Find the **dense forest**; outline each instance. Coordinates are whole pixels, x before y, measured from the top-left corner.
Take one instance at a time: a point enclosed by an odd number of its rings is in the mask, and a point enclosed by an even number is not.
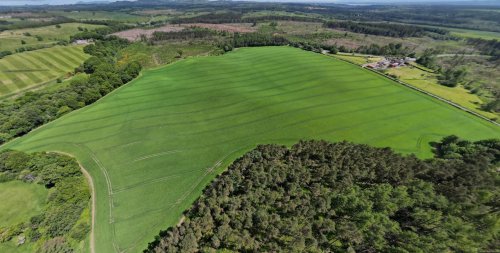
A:
[[[173,32],[166,32],[156,31],[152,34],[152,38],[150,40],[154,41],[175,40],[189,40],[210,37],[217,34],[217,32],[216,31],[204,28],[193,27],[191,28],[185,29],[181,31]]]
[[[400,24],[386,23],[361,23],[349,21],[331,21],[324,23],[324,26],[329,28],[340,29],[353,32],[366,34],[386,36],[395,37],[421,37],[431,32],[436,33],[443,35],[448,34],[448,31],[442,29],[434,28],[421,27],[417,26],[412,26]]]
[[[178,18],[171,21],[171,23],[175,24],[190,23],[252,23],[270,21],[288,21],[311,22],[320,22],[324,19],[311,17],[290,15],[266,15],[247,17],[244,16],[243,13],[227,12],[223,12],[221,13],[213,13],[184,18]]]
[[[73,252],[75,246],[87,238],[90,228],[90,217],[81,215],[84,210],[89,208],[90,192],[86,181],[75,159],[62,155],[50,153],[39,153],[29,154],[17,151],[2,151],[0,155],[0,183],[14,180],[18,180],[28,183],[43,185],[50,190],[49,196],[41,214],[31,217],[30,219],[10,227],[0,227],[0,242],[4,242],[17,239],[21,235],[27,242],[35,244],[38,253],[66,253]]]
[[[345,142],[331,143],[324,141],[302,141],[289,148],[276,145],[261,145],[236,161],[204,190],[203,194],[185,214],[183,221],[180,225],[161,232],[157,239],[145,252],[233,252],[452,252],[491,252],[498,247],[498,223],[499,177],[495,167],[500,161],[500,140],[489,140],[474,142],[462,140],[455,136],[448,136],[439,143],[434,143],[436,158],[423,161],[411,155],[403,156],[395,153],[388,148],[377,148]]]

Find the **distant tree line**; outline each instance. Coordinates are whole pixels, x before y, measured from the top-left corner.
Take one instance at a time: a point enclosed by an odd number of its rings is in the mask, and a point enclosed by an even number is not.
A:
[[[400,56],[406,56],[411,54],[412,52],[408,47],[404,47],[401,43],[389,43],[389,44],[381,46],[376,44],[371,44],[368,46],[361,46],[354,50],[354,52],[364,54],[379,55]],[[345,50],[348,51],[350,50]]]
[[[246,23],[252,23],[270,21],[289,21],[312,22],[322,22],[323,19],[312,17],[293,15],[271,15],[253,16],[249,16],[245,17],[243,13],[229,12],[222,13],[212,13],[200,15],[192,17],[180,18],[173,19],[170,23],[174,24],[191,23]]]
[[[0,227],[0,242],[17,240],[17,236],[22,235],[26,241],[35,245],[35,252],[46,253],[73,252],[80,243],[87,238],[90,228],[90,221],[88,216],[81,216],[84,209],[89,208],[90,192],[86,181],[75,159],[58,154],[40,153],[29,154],[18,151],[2,151],[0,155],[0,183],[15,180],[43,185],[51,191],[41,214],[34,216],[27,220],[9,227]]]
[[[421,37],[425,35],[429,32],[436,33],[444,35],[449,33],[448,31],[443,29],[422,27],[411,25],[398,24],[388,23],[367,23],[348,21],[330,21],[324,23],[324,26],[328,28],[341,29],[352,32],[359,33],[374,35],[396,37]]]
[[[37,127],[53,120],[69,112],[93,103],[103,96],[138,76],[142,66],[137,62],[128,62],[117,64],[118,52],[129,44],[126,40],[111,36],[87,46],[84,48],[84,52],[93,55],[74,71],[89,74],[84,77],[73,80],[68,85],[48,90],[43,90],[32,92],[28,92],[13,101],[3,101],[0,105],[0,144],[1,144],[11,139],[25,134]]]
[[[30,28],[34,28],[46,26],[55,25],[66,23],[78,22],[76,20],[62,16],[54,16],[56,17],[52,17],[48,20],[44,20],[28,21],[26,20],[22,22],[8,22],[0,23],[0,31],[19,29]]]
[[[500,59],[500,40],[495,39],[489,40],[478,38],[467,38],[466,40],[467,44],[472,45],[477,49],[483,54],[491,56],[491,60],[494,61],[499,61]]]
[[[106,27],[98,28],[97,28],[93,30],[85,30],[81,31],[78,33],[70,36],[70,42],[73,42],[77,40],[91,40],[89,39],[98,40],[102,40],[106,38],[109,34],[132,28],[129,25],[115,22],[106,22],[94,21],[96,22],[87,21],[87,23],[94,24],[103,24],[107,25]]]
[[[333,143],[322,141],[302,141],[289,148],[276,145],[261,145],[237,160],[205,189],[202,195],[185,214],[181,224],[161,232],[154,242],[144,252],[388,252],[491,252],[498,248],[498,223],[499,177],[496,167],[500,161],[500,139],[470,142],[451,136],[436,144],[436,158],[423,161],[412,155],[404,156],[395,153],[388,148],[377,148],[345,142]]]
[[[181,31],[171,32],[169,32],[155,31],[150,39],[152,41],[176,40],[187,40],[205,38],[213,36],[218,34],[219,33],[215,31],[210,29],[205,28],[194,27],[186,29],[185,29]]]

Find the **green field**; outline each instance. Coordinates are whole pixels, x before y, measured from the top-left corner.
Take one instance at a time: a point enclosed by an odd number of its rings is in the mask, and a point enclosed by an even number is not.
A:
[[[431,157],[429,142],[439,140],[444,136],[455,134],[465,139],[475,140],[500,136],[500,128],[430,97],[412,90],[369,71],[331,57],[288,47],[264,47],[260,48],[243,48],[221,56],[190,58],[161,68],[145,71],[142,76],[92,105],[65,116],[1,147],[29,151],[52,150],[74,154],[93,177],[97,193],[96,252],[138,252],[144,249],[159,231],[177,223],[183,211],[192,204],[206,184],[222,171],[236,158],[261,143],[278,143],[289,145],[300,139],[324,139],[334,141],[346,140],[382,147],[389,146],[402,153],[414,153],[420,157]]]
[[[105,26],[79,23],[66,23],[64,24],[60,24],[60,28],[58,28],[54,25],[36,28],[28,28],[24,29],[8,30],[0,32],[0,51],[8,50],[14,52],[17,48],[34,46],[45,45],[51,45],[62,40],[69,40],[70,36],[79,32],[78,27],[84,28],[91,30]],[[39,41],[36,36],[41,36],[43,40]],[[25,36],[26,32],[30,34],[30,36]],[[21,43],[22,39],[26,44]]]
[[[25,183],[20,181],[12,181],[8,182],[0,183],[0,227],[7,227],[28,221],[32,217],[41,213],[47,198],[48,192],[42,185]],[[23,252],[32,252],[32,245],[28,243],[20,247],[16,247],[17,239],[0,244],[0,252],[8,252],[12,253]]]
[[[387,69],[379,72],[396,76],[400,80],[411,85],[458,104],[475,112],[495,121],[499,121],[497,114],[481,110],[481,106],[484,102],[475,94],[473,94],[462,86],[450,87],[440,85],[438,81],[438,74],[434,73],[430,73],[434,71],[416,63],[414,63],[410,66]],[[359,54],[338,53],[332,56],[360,65],[379,61],[383,58],[381,57]]]
[[[58,78],[65,78],[89,56],[84,53],[82,46],[57,46],[55,47],[27,52],[19,53],[8,56],[0,60],[0,98],[16,94],[23,91],[43,85]]]
[[[149,20],[149,18],[144,16],[134,15],[128,13],[115,11],[109,12],[111,11],[73,11],[69,12],[65,11],[54,11],[49,13],[51,14],[63,16],[73,19],[78,20],[114,20],[124,22],[136,23],[137,22],[144,22]]]
[[[438,82],[437,74],[427,72],[414,67],[402,67],[400,68],[391,68],[385,71],[387,74],[391,74],[397,76],[399,80],[400,80],[416,87],[424,90],[458,104],[465,107],[490,119],[494,120],[498,120],[498,115],[494,113],[481,110],[481,106],[483,102],[477,95],[473,94],[462,86],[452,87],[441,85]]]
[[[0,227],[5,227],[29,220],[33,216],[40,213],[45,204],[48,192],[43,186],[35,184],[31,184],[18,181],[9,181],[11,182],[0,183],[0,206]]]
[[[479,38],[488,40],[492,40],[494,39],[499,40],[500,38],[500,33],[496,32],[492,32],[475,30],[462,29],[454,28],[448,28],[446,29],[450,30],[452,35],[455,35],[460,37],[473,38]]]

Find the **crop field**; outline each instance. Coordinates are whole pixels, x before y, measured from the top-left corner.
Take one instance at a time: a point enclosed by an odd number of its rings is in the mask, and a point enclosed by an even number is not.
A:
[[[60,24],[60,28],[58,28],[54,25],[36,28],[19,29],[13,30],[8,30],[0,32],[0,51],[6,50],[13,51],[18,48],[25,47],[45,45],[51,45],[61,40],[69,40],[70,36],[79,32],[79,28],[91,30],[102,27],[102,25],[97,25],[78,23],[66,23]],[[26,42],[23,45],[21,41]],[[41,37],[40,41],[37,36]]]
[[[500,137],[500,128],[490,123],[354,65],[329,57],[288,47],[263,47],[259,48],[243,48],[221,56],[189,58],[163,67],[146,71],[137,79],[113,92],[94,104],[69,114],[3,146],[26,151],[61,151],[75,155],[92,176],[96,189],[96,221],[95,234],[96,252],[141,252],[160,230],[176,224],[185,209],[189,207],[209,182],[235,159],[259,144],[274,143],[290,145],[301,139],[324,139],[334,141],[346,140],[382,147],[389,146],[402,153],[414,153],[421,158],[432,156],[429,143],[451,134],[473,140]]]
[[[0,98],[8,96],[43,85],[58,78],[65,77],[85,60],[90,57],[83,52],[83,46],[58,46],[50,48],[14,54],[6,57],[0,60]]]

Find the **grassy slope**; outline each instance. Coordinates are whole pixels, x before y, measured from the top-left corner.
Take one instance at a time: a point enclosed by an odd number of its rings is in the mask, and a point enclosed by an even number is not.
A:
[[[378,146],[390,146],[402,153],[415,153],[422,158],[431,156],[429,143],[451,133],[474,140],[500,136],[500,129],[485,121],[363,69],[332,58],[288,47],[242,48],[224,56],[187,59],[168,66],[145,72],[142,77],[112,93],[95,104],[65,116],[3,147],[29,151],[42,150],[58,150],[74,154],[93,176],[97,192],[96,252],[139,252],[160,230],[177,223],[182,211],[192,203],[206,184],[226,167],[233,160],[259,143],[272,143],[291,144],[302,138],[328,139],[333,141],[346,140]]]
[[[72,72],[79,65],[90,56],[84,54],[82,46],[58,46],[52,48],[20,53],[8,56],[0,60],[0,97],[8,96],[46,83],[61,77],[65,77],[68,72]]]
[[[63,24],[60,24],[61,28],[56,28],[55,25],[48,26],[36,28],[30,28],[13,30],[9,30],[0,32],[0,51],[7,50],[13,51],[18,48],[31,46],[42,45],[49,45],[54,43],[60,40],[69,40],[71,35],[75,34],[79,32],[78,27],[86,28],[90,30],[105,26],[88,24],[78,23],[67,23]],[[37,41],[36,34],[42,37],[44,41]],[[26,36],[22,34],[29,32],[32,36]],[[25,40],[26,44],[21,44],[21,40]]]
[[[483,102],[479,97],[461,86],[451,88],[438,84],[437,75],[423,71],[417,68],[403,67],[405,68],[392,68],[387,70],[387,73],[395,75],[401,80],[412,85],[454,102],[472,110],[491,119],[494,119],[498,117],[496,114],[480,110],[480,107]]]
[[[41,213],[46,201],[48,191],[43,186],[36,184],[30,184],[18,181],[12,181],[10,182],[0,183],[0,227],[4,227],[14,225],[28,220],[35,215]],[[3,243],[0,243],[0,252],[20,253],[21,252],[33,252],[32,244],[27,243],[20,247],[16,247],[17,237],[11,241]]]
[[[173,42],[165,45],[149,46],[139,42],[137,42],[121,51],[120,59],[121,58],[119,63],[123,62],[136,61],[140,62],[144,68],[149,68],[156,67],[179,60],[178,58],[178,51],[182,50],[182,57],[186,57],[200,55],[207,55],[216,49],[214,46],[207,43],[202,42],[194,44],[189,44],[181,42]]]
[[[424,71],[418,68],[427,69],[421,65],[419,68],[412,67],[394,68],[387,69],[384,73],[395,75],[402,81],[429,92],[458,104],[484,116],[491,119],[497,119],[498,115],[494,113],[484,111],[480,109],[481,105],[483,102],[477,95],[470,93],[471,92],[461,86],[455,87],[448,87],[438,84],[437,74]],[[333,56],[360,65],[368,63],[377,62],[380,58],[363,55],[355,55],[341,53]]]
[[[48,192],[44,187],[36,184],[30,184],[18,181],[14,181],[10,182],[0,183],[0,203],[3,203],[0,206],[0,227],[10,226],[28,220],[33,216],[41,212],[46,200]]]

